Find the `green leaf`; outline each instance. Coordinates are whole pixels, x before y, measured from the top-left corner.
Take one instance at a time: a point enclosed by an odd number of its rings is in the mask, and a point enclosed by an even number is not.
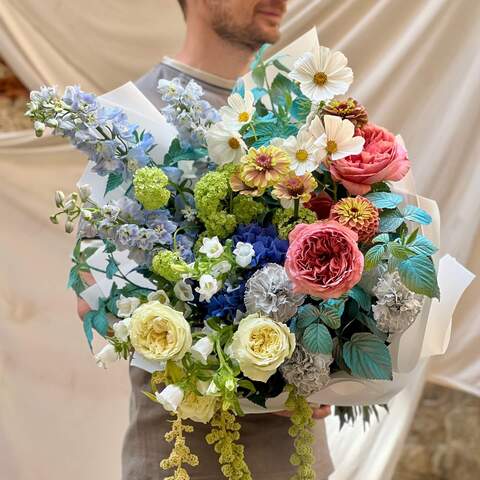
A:
[[[123,182],[123,175],[120,173],[110,173],[108,177],[106,186],[105,191],[105,195],[109,192],[115,189],[120,186]]]
[[[384,380],[392,380],[392,363],[390,354],[384,342],[374,335],[370,333],[355,333],[350,340],[343,345],[343,357],[353,376],[361,378]]]
[[[290,69],[287,67],[277,59],[276,59],[274,60],[273,61],[273,65],[279,70],[288,73],[290,72]]]
[[[359,321],[364,325],[375,335],[383,341],[383,342],[387,340],[388,336],[388,334],[379,330],[376,322],[373,318],[368,315],[363,313],[364,312],[359,312],[356,318]]]
[[[390,235],[387,233],[383,233],[376,236],[372,239],[372,243],[388,243],[390,240]]]
[[[339,328],[341,324],[341,317],[344,311],[345,301],[344,299],[328,299],[321,304],[319,310],[321,320],[329,327],[333,329]]]
[[[378,244],[371,247],[366,253],[364,259],[365,263],[364,267],[366,271],[370,270],[378,265],[381,261],[386,251],[386,246],[383,244]]]
[[[435,268],[432,259],[425,255],[416,255],[401,262],[398,267],[398,271],[402,282],[408,289],[416,293],[432,298],[432,297],[439,298],[440,294],[436,276]]]
[[[380,218],[380,223],[379,228],[380,232],[394,232],[404,223],[404,219],[402,213],[397,209],[392,210],[386,210],[381,213]]]
[[[90,349],[91,351],[92,349],[93,333],[93,318],[96,314],[96,311],[92,310],[88,312],[87,312],[83,318],[83,327]]]
[[[75,264],[75,266],[71,268],[67,284],[67,288],[72,288],[77,294],[77,295],[84,289],[84,285],[78,273],[78,268]]]
[[[395,208],[402,202],[403,198],[402,196],[394,193],[382,192],[374,192],[368,194],[365,196],[368,200],[374,204],[374,206],[380,209],[391,209]]]
[[[304,305],[300,306],[297,312],[296,319],[296,328],[303,329],[307,327],[312,323],[318,320],[320,313],[318,308],[313,305],[309,304]]]
[[[112,256],[109,256],[108,262],[105,273],[106,273],[106,277],[109,279],[112,279],[115,274],[118,270],[118,267],[115,261]]]
[[[256,69],[258,65],[262,63],[265,52],[268,48],[270,46],[268,43],[264,43],[258,50],[253,61],[252,62],[250,66],[251,71],[252,70]]]
[[[96,315],[92,317],[92,323],[93,327],[98,333],[104,337],[107,335],[108,331],[109,324],[106,315],[105,308],[96,311]]]
[[[380,182],[376,183],[371,186],[371,192],[389,192],[391,191],[390,187],[387,182]]]
[[[281,105],[285,106],[288,102],[289,98],[291,102],[291,93],[290,93],[293,88],[293,82],[284,75],[279,72],[274,79],[271,85],[270,92],[272,99],[275,104]]]
[[[410,248],[404,245],[402,245],[396,242],[391,242],[387,244],[388,252],[389,250],[390,254],[399,259],[403,260],[408,258],[415,254]]]
[[[431,223],[432,219],[430,215],[424,210],[420,208],[413,205],[407,205],[404,210],[404,219],[415,222],[423,225],[427,225]]]
[[[408,244],[411,243],[415,241],[419,233],[419,228],[417,228],[412,232],[410,233],[406,240],[407,245]]]
[[[291,109],[291,114],[296,120],[301,122],[305,121],[311,110],[311,101],[307,97],[303,96],[299,96],[294,99]]]
[[[413,242],[409,243],[408,248],[414,252],[419,255],[423,255],[430,256],[437,252],[438,248],[427,238],[422,235],[417,235]]]
[[[252,78],[255,84],[259,87],[263,87],[265,80],[266,73],[264,65],[260,64],[252,71]]]
[[[326,326],[318,323],[315,323],[308,326],[304,332],[303,337],[303,344],[310,352],[315,353],[322,353],[328,355],[332,353],[333,345],[331,336]]]
[[[371,307],[371,298],[369,294],[358,285],[355,285],[351,290],[347,292],[348,296],[354,299],[360,306],[364,311],[369,311]]]
[[[107,253],[113,253],[115,250],[116,252],[116,247],[114,243],[109,240],[104,239],[103,241],[105,246],[104,247],[104,252]]]

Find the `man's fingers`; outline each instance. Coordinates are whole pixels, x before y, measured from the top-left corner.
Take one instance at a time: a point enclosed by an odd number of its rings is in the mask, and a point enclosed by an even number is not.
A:
[[[79,297],[77,297],[77,312],[79,316],[82,320],[86,313],[91,310],[90,306],[88,304],[83,298]]]
[[[83,282],[90,286],[94,284],[95,284],[95,279],[91,273],[86,271],[79,271],[79,275]]]
[[[331,407],[328,405],[323,405],[319,407],[312,407],[312,418],[317,419],[321,419],[325,418],[331,414]],[[292,412],[288,410],[283,410],[285,411],[273,412],[277,415],[286,417],[290,417],[292,414]]]

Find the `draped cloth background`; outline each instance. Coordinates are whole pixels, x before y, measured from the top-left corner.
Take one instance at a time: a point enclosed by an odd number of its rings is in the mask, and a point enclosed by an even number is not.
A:
[[[34,139],[30,132],[0,133],[0,217],[2,221],[0,245],[0,475],[11,480],[44,480],[98,478],[119,479],[119,451],[127,419],[128,382],[126,364],[117,364],[107,373],[96,367],[82,338],[81,323],[76,319],[74,297],[64,288],[73,240],[46,221],[53,207],[52,194],[55,189],[70,191],[84,168],[85,159],[56,138]],[[477,98],[480,85],[480,2],[475,0],[291,0],[279,48],[316,24],[321,44],[340,49],[347,55],[356,77],[351,94],[367,106],[371,120],[403,135],[410,153],[419,194],[436,199],[442,211],[443,250],[459,258],[472,272],[480,273],[480,162],[480,138],[477,133],[480,109]],[[0,54],[30,89],[45,83],[62,85],[78,83],[85,89],[101,93],[143,74],[166,53],[175,53],[183,34],[183,22],[175,0],[143,0],[137,3],[112,0],[68,2],[56,0],[0,0]],[[451,343],[447,355],[418,366],[407,389],[393,400],[390,415],[364,433],[361,425],[339,431],[335,419],[328,420],[330,446],[337,469],[333,480],[390,479],[426,378],[480,395],[480,361],[478,354],[480,283],[477,279],[469,289],[456,312]]]

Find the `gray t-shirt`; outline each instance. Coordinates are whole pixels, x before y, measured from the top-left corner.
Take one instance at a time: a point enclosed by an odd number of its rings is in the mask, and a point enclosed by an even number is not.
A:
[[[122,456],[122,480],[159,480],[171,473],[160,469],[159,462],[170,454],[171,445],[164,440],[164,435],[170,428],[170,416],[163,408],[146,397],[141,391],[150,391],[150,374],[135,367],[130,367],[130,375],[132,390],[130,408],[130,423],[124,441]],[[245,456],[254,480],[286,480],[297,471],[288,461],[293,451],[293,440],[287,432],[291,424],[288,418],[271,414],[251,414],[241,418],[241,442],[245,447]],[[158,80],[180,77],[185,84],[193,78],[201,85],[205,93],[205,99],[217,108],[224,104],[234,83],[194,69],[168,58],[134,83],[159,110],[164,105],[156,89]],[[210,430],[210,426],[199,423],[190,422],[194,427],[194,432],[186,435],[186,441],[192,452],[198,455],[200,462],[199,466],[188,469],[192,480],[219,480],[224,477],[219,468],[218,457],[211,446],[206,443],[205,436]],[[317,480],[327,479],[333,468],[328,449],[324,421],[317,421],[314,429],[316,441],[315,446]]]

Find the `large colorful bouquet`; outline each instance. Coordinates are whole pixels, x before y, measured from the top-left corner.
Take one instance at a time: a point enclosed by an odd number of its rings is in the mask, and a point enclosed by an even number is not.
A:
[[[174,445],[170,457],[161,461],[161,468],[175,470],[171,479],[189,479],[185,466],[198,464],[198,457],[188,449],[184,433],[193,429],[182,421],[210,422],[212,429],[205,439],[217,451],[224,476],[233,479],[251,479],[241,445],[238,419],[252,402],[260,406],[283,393],[286,409],[292,410],[290,434],[296,440],[291,462],[298,467],[297,479],[314,479],[309,398],[321,399],[321,392],[336,374],[387,382],[392,379],[392,358],[388,347],[393,337],[408,329],[421,314],[426,299],[440,296],[433,260],[436,247],[421,231],[432,219],[419,206],[405,203],[405,196],[392,191],[392,183],[403,179],[411,167],[402,139],[369,121],[366,109],[354,98],[343,98],[354,78],[344,55],[321,46],[297,59],[290,70],[279,58],[263,61],[261,51],[251,68],[256,87],[247,90],[240,81],[225,106],[216,112],[202,97],[202,90],[195,82],[159,81],[158,91],[165,103],[162,113],[179,131],[160,165],[151,158],[156,141],[151,134],[130,123],[122,110],[102,105],[95,96],[69,86],[61,97],[53,87],[32,92],[28,113],[39,136],[47,126],[87,154],[96,174],[108,177],[105,195],[121,186],[125,193],[118,201],[96,204],[87,185],[71,195],[55,194],[58,211],[50,219],[56,224],[64,214],[66,232],[73,232],[75,220],[80,220],[80,237],[100,237],[108,263],[103,271],[110,280],[121,280],[84,320],[84,330],[91,346],[94,329],[109,342],[95,357],[100,365],[133,355],[152,370],[150,398],[175,415],[171,431],[165,438]],[[88,261],[97,249],[77,242],[69,284],[79,295],[86,287],[79,273],[94,269]],[[148,281],[138,285],[121,266],[115,254],[125,251],[134,263],[134,271]]]

